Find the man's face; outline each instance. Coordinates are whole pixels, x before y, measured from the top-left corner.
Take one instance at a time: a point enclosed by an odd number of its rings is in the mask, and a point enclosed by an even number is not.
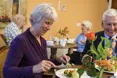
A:
[[[106,16],[106,18],[103,22],[102,26],[104,30],[105,33],[110,37],[114,36],[117,32],[117,16]]]
[[[89,32],[89,29],[82,24],[81,29],[83,34],[84,33],[85,34]]]
[[[20,29],[24,29],[23,28],[25,24],[25,19],[24,18],[20,18],[20,20],[18,20],[16,24],[17,24],[17,25]]]

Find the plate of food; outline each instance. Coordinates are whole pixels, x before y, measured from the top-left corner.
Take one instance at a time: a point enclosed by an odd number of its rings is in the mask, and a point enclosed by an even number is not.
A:
[[[77,72],[78,68],[64,68],[66,69],[61,69],[56,71],[55,73],[57,77],[62,78],[79,78],[79,74]],[[82,78],[91,78],[90,75],[89,77],[85,71],[81,77]]]
[[[116,71],[114,67],[113,68],[112,70],[108,70],[107,68],[104,68],[104,72],[107,73],[112,74],[116,73]],[[95,68],[98,70],[100,70],[101,67],[95,64]]]
[[[95,60],[95,67],[98,71],[99,69],[100,71],[101,67],[104,67],[104,72],[106,73],[113,74],[117,72],[117,61],[112,60],[114,61],[110,60]]]

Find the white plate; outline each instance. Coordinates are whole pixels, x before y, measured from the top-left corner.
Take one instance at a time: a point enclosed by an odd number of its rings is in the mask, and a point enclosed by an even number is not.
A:
[[[47,46],[56,46],[53,44],[47,44]]]
[[[56,71],[55,73],[57,77],[62,78],[71,78],[64,75],[64,71],[67,69],[68,70],[77,70],[77,68],[67,68],[65,69],[61,69]],[[93,78],[89,76],[86,74],[86,73],[85,71],[81,77],[82,78]]]
[[[117,72],[112,71],[108,71],[104,70],[105,73],[113,74]],[[99,66],[95,64],[95,68],[98,70],[100,70]]]

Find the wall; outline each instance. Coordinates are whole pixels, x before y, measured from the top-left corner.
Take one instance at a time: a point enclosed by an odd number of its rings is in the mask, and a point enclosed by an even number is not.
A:
[[[107,0],[59,0],[61,1],[61,5],[65,4],[66,6],[66,11],[59,11],[58,8],[58,0],[27,0],[27,19],[30,19],[29,18],[31,12],[34,8],[34,7],[40,3],[44,2],[48,3],[52,3],[52,5],[56,8],[58,15],[59,16],[57,21],[55,22],[51,28],[51,31],[47,31],[49,32],[45,34],[45,38],[47,38],[48,40],[49,36],[54,36],[58,33],[56,32],[61,28],[65,28],[63,27],[68,26],[70,31],[70,37],[75,37],[79,34],[81,30],[80,31],[80,27],[76,26],[76,23],[78,23],[84,20],[90,20],[93,24],[93,31],[96,31],[101,30],[101,18],[103,13],[107,8]],[[27,25],[30,26],[29,20],[28,20],[27,21]],[[1,28],[0,33],[3,33],[3,29],[2,30]]]
[[[58,28],[65,28],[63,27],[68,26],[70,31],[70,37],[76,37],[81,30],[80,31],[80,27],[76,26],[76,23],[80,22],[84,20],[90,20],[93,24],[93,31],[97,31],[101,30],[101,18],[103,13],[107,8],[107,0],[59,0],[61,1],[61,5],[66,5],[66,11],[59,11],[58,8],[58,0],[28,0],[27,3],[28,1],[27,10],[27,19],[30,19],[29,18],[30,12],[32,11],[34,7],[40,3],[45,2],[50,3],[54,4],[53,5],[56,9],[58,13],[58,17],[59,16],[57,21],[55,22],[51,28],[51,31],[50,31],[46,34],[45,35],[46,38],[49,38],[49,36],[54,36],[56,35],[58,30],[60,29]],[[29,25],[30,25],[28,20],[27,20],[28,24]]]

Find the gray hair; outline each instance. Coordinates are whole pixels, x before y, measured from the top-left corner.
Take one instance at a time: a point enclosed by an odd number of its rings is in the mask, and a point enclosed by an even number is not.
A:
[[[90,30],[91,30],[92,24],[90,21],[83,21],[82,23],[84,26],[85,27],[89,29]]]
[[[117,16],[117,10],[113,9],[107,9],[109,10],[105,11],[102,17],[103,22],[106,18],[106,16]]]
[[[12,21],[16,24],[22,23],[20,22],[23,21],[25,22],[25,17],[23,15],[17,14],[14,16]]]
[[[43,3],[41,4],[40,4],[37,6],[36,7],[32,12],[30,16],[30,21],[33,26],[35,23],[40,21],[42,17],[48,17],[54,20],[55,22],[58,16],[56,12],[55,8],[48,4],[44,3]]]

